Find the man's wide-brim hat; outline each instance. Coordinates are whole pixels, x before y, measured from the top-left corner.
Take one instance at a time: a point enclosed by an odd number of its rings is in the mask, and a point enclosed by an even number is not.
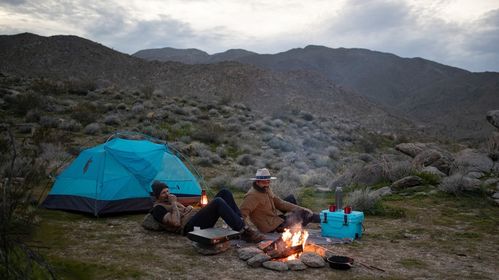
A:
[[[254,178],[249,179],[253,181],[264,180],[274,180],[278,178],[274,177],[271,177],[269,170],[265,168],[261,168],[263,169],[258,169]]]

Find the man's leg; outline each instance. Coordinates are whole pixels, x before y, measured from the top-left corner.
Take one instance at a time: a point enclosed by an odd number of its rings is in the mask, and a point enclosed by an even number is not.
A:
[[[220,197],[215,197],[210,203],[193,216],[185,226],[184,229],[184,233],[192,231],[194,227],[199,227],[203,229],[213,227],[216,223],[220,216],[232,229],[236,231],[240,231],[244,227],[244,223],[238,214],[233,211],[231,207]]]
[[[241,217],[240,209],[238,207],[235,201],[232,193],[227,189],[222,189],[217,193],[215,197],[219,197],[223,199],[228,205],[237,215]]]

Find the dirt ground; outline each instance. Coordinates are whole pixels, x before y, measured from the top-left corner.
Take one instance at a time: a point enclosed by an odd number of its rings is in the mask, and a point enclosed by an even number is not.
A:
[[[163,232],[150,232],[139,226],[144,215],[135,215],[97,219],[75,214],[58,211],[41,210],[42,221],[33,240],[34,244],[41,245],[40,252],[53,264],[61,279],[271,279],[285,278],[290,279],[370,279],[374,278],[395,279],[499,279],[499,262],[496,257],[499,250],[499,208],[492,206],[472,208],[469,201],[446,201],[435,204],[436,199],[425,198],[412,200],[397,200],[389,203],[405,208],[407,215],[401,218],[367,216],[364,224],[365,230],[363,237],[350,244],[330,245],[325,247],[340,255],[350,256],[355,259],[355,266],[347,271],[334,270],[328,267],[298,271],[276,272],[263,268],[252,268],[237,257],[237,248],[233,247],[224,253],[213,256],[205,256],[197,254],[187,238]],[[385,271],[367,268],[360,263],[377,267]],[[458,210],[461,204],[467,206],[463,211]]]

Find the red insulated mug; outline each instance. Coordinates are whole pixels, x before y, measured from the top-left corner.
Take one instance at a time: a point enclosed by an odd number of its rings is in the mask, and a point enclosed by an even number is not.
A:
[[[352,210],[353,209],[349,206],[346,206],[344,209],[344,213],[346,214],[350,214]]]
[[[336,210],[336,205],[332,204],[329,206],[329,211],[331,212],[335,212]]]

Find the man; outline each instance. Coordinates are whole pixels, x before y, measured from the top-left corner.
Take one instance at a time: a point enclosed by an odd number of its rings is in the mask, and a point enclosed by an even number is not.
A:
[[[264,236],[246,226],[241,217],[240,209],[238,209],[231,192],[225,189],[223,189],[217,194],[213,200],[200,210],[195,209],[191,206],[184,206],[178,202],[176,196],[169,192],[169,187],[164,183],[156,181],[152,184],[152,193],[155,197],[156,201],[151,211],[152,216],[158,222],[169,232],[177,233],[185,235],[196,227],[200,227],[201,229],[213,227],[220,217],[234,230],[241,232],[241,238],[248,242],[258,242],[263,240]]]
[[[319,223],[320,219],[318,214],[314,214],[311,210],[283,200],[274,195],[270,187],[271,180],[275,180],[277,177],[271,177],[268,169],[264,168],[257,170],[255,178],[250,178],[253,182],[251,189],[246,194],[240,208],[243,219],[247,223],[249,219],[257,227],[259,231],[264,233],[275,232],[283,232],[285,228],[288,228],[293,225],[299,223],[304,226],[311,222]],[[286,214],[286,216],[278,212],[278,210]]]

